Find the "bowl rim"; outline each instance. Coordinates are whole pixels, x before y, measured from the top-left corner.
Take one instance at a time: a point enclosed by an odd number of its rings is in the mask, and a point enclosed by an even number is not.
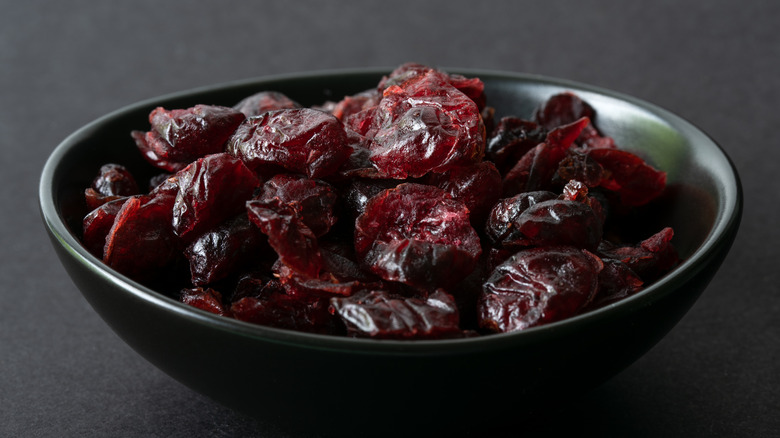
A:
[[[423,355],[472,352],[537,342],[581,329],[600,320],[646,306],[674,291],[674,285],[683,283],[702,271],[723,245],[731,245],[729,234],[735,234],[741,220],[743,199],[741,182],[735,166],[721,146],[707,134],[687,120],[655,104],[612,90],[575,81],[534,74],[505,71],[440,67],[445,71],[466,76],[535,83],[597,94],[628,103],[659,118],[689,139],[694,138],[701,141],[704,147],[720,156],[730,170],[727,181],[721,181],[719,188],[722,201],[716,213],[713,226],[700,246],[675,269],[634,295],[600,308],[556,322],[515,332],[445,340],[380,340],[315,334],[265,326],[219,316],[182,303],[144,286],[113,270],[87,251],[70,231],[59,211],[55,197],[54,177],[64,156],[101,125],[143,108],[156,106],[157,102],[186,98],[195,95],[275,82],[320,78],[325,82],[347,76],[384,75],[394,68],[335,69],[272,75],[220,83],[171,93],[139,101],[115,110],[79,128],[56,146],[43,167],[39,185],[39,206],[41,215],[48,232],[74,260],[133,298],[195,323],[206,325],[216,330],[259,339],[268,342],[319,350],[344,351],[354,354]]]

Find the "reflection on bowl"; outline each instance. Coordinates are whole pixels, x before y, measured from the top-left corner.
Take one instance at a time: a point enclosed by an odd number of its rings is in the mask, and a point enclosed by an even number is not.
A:
[[[632,150],[667,172],[668,189],[646,222],[657,229],[666,224],[675,228],[675,244],[684,260],[678,268],[632,297],[581,316],[520,332],[473,338],[432,341],[382,341],[324,336],[264,327],[213,315],[188,306],[137,283],[105,266],[78,242],[84,213],[83,192],[102,163],[113,162],[136,168],[147,167],[127,133],[148,125],[147,115],[153,107],[184,108],[203,103],[231,106],[244,97],[262,90],[277,90],[304,105],[314,105],[373,87],[386,71],[362,70],[281,76],[216,86],[166,96],[132,105],[99,119],[71,135],[56,148],[44,168],[40,186],[41,213],[58,255],[78,288],[104,320],[136,351],[174,378],[217,401],[262,419],[310,431],[371,436],[381,432],[466,430],[510,412],[514,419],[525,409],[588,390],[616,374],[644,354],[682,318],[712,278],[732,244],[741,218],[742,198],[738,176],[726,155],[709,137],[684,120],[646,102],[595,87],[543,77],[484,71],[452,71],[484,80],[488,100],[498,115],[529,115],[539,103],[558,91],[573,91],[596,108],[600,128],[625,149]]]

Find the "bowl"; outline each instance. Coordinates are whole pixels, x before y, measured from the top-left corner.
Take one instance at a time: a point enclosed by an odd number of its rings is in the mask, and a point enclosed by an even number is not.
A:
[[[42,171],[39,196],[43,220],[59,258],[80,291],[96,311],[120,337],[147,360],[188,387],[234,409],[281,426],[325,434],[364,436],[475,430],[508,414],[514,419],[547,403],[584,393],[610,378],[639,358],[669,332],[695,302],[722,263],[736,235],[743,207],[739,178],[727,155],[711,138],[685,120],[654,105],[613,91],[563,80],[513,73],[452,69],[448,72],[480,77],[485,83],[487,98],[497,115],[529,116],[536,106],[554,93],[573,90],[596,109],[600,128],[623,148],[635,152],[668,173],[668,189],[644,220],[652,227],[673,226],[676,244],[683,261],[677,268],[636,295],[594,311],[559,322],[519,332],[471,338],[430,341],[383,341],[318,335],[271,328],[220,317],[175,301],[114,271],[92,256],[80,243],[81,220],[86,212],[82,194],[101,164],[115,162],[154,174],[137,151],[128,133],[148,126],[147,116],[153,107],[184,108],[203,103],[231,106],[246,96],[262,90],[278,90],[304,105],[314,105],[373,87],[389,69],[320,72],[263,78],[196,89],[136,103],[105,116],[79,129],[56,147]]]

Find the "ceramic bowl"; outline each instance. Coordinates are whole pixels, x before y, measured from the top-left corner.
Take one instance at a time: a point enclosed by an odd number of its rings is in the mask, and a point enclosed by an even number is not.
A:
[[[601,88],[556,79],[512,73],[453,69],[449,72],[479,77],[485,82],[488,104],[496,109],[496,116],[513,115],[529,117],[538,104],[556,92],[573,91],[596,108],[599,127],[622,147],[635,152],[668,173],[668,190],[646,218],[648,229],[674,226],[675,244],[684,260],[675,270],[632,297],[587,314],[520,332],[462,339],[434,341],[382,341],[316,335],[271,328],[220,317],[180,303],[123,276],[92,256],[80,243],[81,220],[86,212],[82,194],[101,164],[114,162],[154,174],[137,151],[128,132],[148,129],[147,116],[153,107],[184,108],[203,103],[229,106],[260,90],[278,90],[304,105],[314,105],[373,87],[387,70],[338,71],[279,76],[213,86],[147,100],[113,112],[78,130],[57,146],[45,166],[40,183],[40,208],[55,250],[72,279],[95,310],[122,339],[154,365],[192,389],[226,405],[266,421],[311,432],[360,436],[478,430],[486,424],[517,418],[543,404],[585,392],[624,369],[650,349],[685,315],[718,269],[735,237],[741,217],[742,197],[738,175],[723,150],[704,133],[681,118],[647,102]]]

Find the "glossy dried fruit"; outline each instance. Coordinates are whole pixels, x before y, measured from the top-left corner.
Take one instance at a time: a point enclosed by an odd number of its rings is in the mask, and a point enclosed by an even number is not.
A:
[[[346,326],[349,335],[356,337],[366,337],[378,339],[440,339],[463,336],[459,324],[459,314],[453,297],[445,292],[438,289],[425,299],[398,296],[381,291],[371,291],[354,295],[346,298],[331,298],[331,311],[340,317]]]
[[[243,99],[232,108],[242,113],[247,117],[254,117],[269,111],[288,109],[302,108],[300,104],[294,101],[282,93],[274,91],[262,91],[247,97]]]
[[[371,160],[378,170],[387,177],[402,179],[409,177],[420,177],[429,172],[441,173],[455,167],[474,164],[480,161],[484,154],[485,129],[477,106],[471,99],[451,85],[440,75],[432,71],[403,82],[401,85],[394,85],[385,89],[383,98],[377,107],[372,123],[376,130],[365,133],[371,140]]]
[[[538,145],[526,153],[505,176],[503,186],[504,197],[527,191],[549,190],[553,187],[551,183],[561,161],[566,155],[569,149],[584,128],[590,122],[584,117],[570,124],[561,126],[552,130],[547,134],[545,142]]]
[[[114,222],[117,215],[128,198],[120,198],[102,204],[93,210],[85,216],[82,222],[83,230],[82,242],[89,252],[97,257],[102,258],[107,236]]]
[[[211,288],[199,288],[193,288],[183,289],[180,293],[179,299],[181,302],[208,312],[223,316],[230,316],[229,309],[226,309],[224,305],[221,293]]]
[[[633,295],[679,263],[670,227],[638,243],[622,240],[643,230],[634,207],[649,203],[664,191],[665,176],[638,156],[622,150],[595,125],[596,110],[571,92],[554,95],[529,118],[501,114],[487,105],[483,81],[408,62],[395,70],[374,88],[308,109],[275,91],[263,91],[242,100],[232,108],[203,105],[177,110],[155,109],[150,115],[151,130],[130,133],[143,157],[166,172],[149,179],[148,194],[141,194],[131,174],[118,165],[106,165],[84,195],[92,211],[83,218],[83,243],[88,250],[125,275],[167,292],[180,289],[180,301],[213,313],[271,327],[326,334],[385,339],[442,339],[525,329],[579,314]]]
[[[249,220],[246,213],[242,212],[235,217],[206,232],[199,236],[185,248],[184,253],[189,262],[192,284],[198,286],[206,285],[225,278],[249,264],[256,263],[269,249],[265,238],[262,234]]]
[[[149,118],[152,129],[145,134],[138,133],[134,134],[138,147],[152,164],[170,171],[178,170],[188,163],[203,156],[223,152],[225,144],[245,118],[243,114],[231,108],[209,105],[197,105],[192,108],[168,110],[159,106],[150,113]]]
[[[318,237],[326,234],[337,222],[338,195],[330,184],[320,180],[316,180],[293,174],[278,174],[264,183],[261,192],[253,201],[254,205],[262,204],[268,208],[280,211],[291,211]]]
[[[427,182],[442,189],[456,200],[463,202],[468,209],[471,222],[475,227],[482,227],[493,206],[499,200],[500,192],[496,189],[502,185],[502,178],[498,170],[491,161],[484,161],[470,166],[454,168],[442,174],[432,174]]]
[[[171,226],[174,197],[169,196],[136,195],[127,199],[118,213],[107,236],[102,260],[110,267],[135,280],[145,281],[158,275],[181,254],[178,249],[179,244]]]
[[[190,240],[244,210],[246,200],[250,198],[260,181],[255,174],[240,160],[228,154],[222,153],[200,158],[176,174],[176,183],[178,188],[173,209],[172,225],[175,233],[183,239]]]
[[[478,235],[470,225],[467,208],[461,203],[454,200],[444,191],[435,187],[418,184],[407,183],[385,191],[374,197],[367,204],[364,212],[357,218],[355,228],[355,249],[358,258],[367,269],[386,280],[399,282],[422,289],[449,288],[464,278],[473,270],[481,253],[481,246]]]
[[[508,171],[529,151],[546,140],[547,130],[532,121],[513,116],[508,116],[500,119],[497,125],[493,130],[486,143],[486,156],[495,163],[502,175]]]
[[[670,270],[679,263],[679,257],[675,248],[671,242],[674,235],[673,228],[667,227],[635,245],[622,245],[604,241],[599,245],[598,253],[601,257],[619,260],[625,264],[634,272],[646,281],[655,280]]]
[[[111,163],[101,166],[99,173],[93,181],[91,187],[85,190],[85,197],[87,205],[90,209],[94,209],[107,202],[120,198],[140,194],[139,188],[132,174],[123,166]]]
[[[301,108],[266,112],[258,116],[250,118],[240,125],[227,145],[226,151],[242,160],[253,169],[261,172],[282,168],[290,171],[304,174],[311,178],[320,178],[335,173],[349,157],[352,151],[342,124],[336,117],[325,112],[307,108]]]
[[[589,303],[595,295],[598,287],[598,277],[602,267],[600,259],[587,251],[572,247],[557,247],[551,246],[520,251],[495,269],[486,282],[478,304],[479,326],[493,332],[511,332],[561,320],[575,315]]]

